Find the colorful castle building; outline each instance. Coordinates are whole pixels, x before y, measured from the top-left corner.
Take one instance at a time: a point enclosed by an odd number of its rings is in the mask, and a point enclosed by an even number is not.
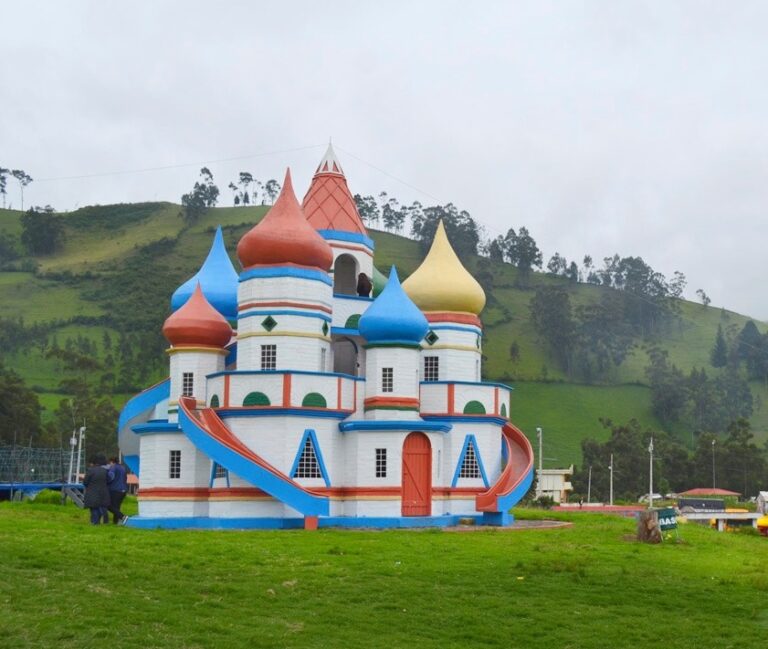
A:
[[[401,285],[395,267],[384,284],[373,263],[374,245],[359,215],[338,159],[330,145],[300,205],[288,171],[281,194],[263,219],[241,238],[236,249],[242,272],[233,269],[219,228],[201,270],[175,291],[163,332],[169,342],[169,378],[137,395],[126,404],[119,421],[119,445],[130,468],[140,476],[139,513],[128,524],[139,527],[274,528],[331,526],[388,527],[452,525],[467,517],[492,526],[510,524],[509,509],[527,492],[533,476],[532,449],[524,435],[509,422],[510,387],[481,381],[483,290],[457,258],[441,223],[423,264]],[[359,273],[374,279],[374,297],[357,295]]]

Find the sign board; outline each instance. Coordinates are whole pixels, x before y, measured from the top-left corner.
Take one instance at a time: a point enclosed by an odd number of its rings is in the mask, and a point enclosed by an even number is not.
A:
[[[661,531],[667,531],[676,529],[677,527],[676,513],[674,508],[658,509],[658,524]]]

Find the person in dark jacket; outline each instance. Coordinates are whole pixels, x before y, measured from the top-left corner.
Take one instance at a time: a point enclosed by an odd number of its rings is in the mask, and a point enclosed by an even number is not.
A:
[[[108,516],[108,508],[110,505],[110,495],[107,482],[108,478],[108,471],[104,465],[107,459],[102,456],[92,457],[89,462],[89,466],[83,481],[85,487],[84,506],[90,510],[90,524],[99,525],[103,517]]]
[[[365,273],[360,273],[358,277],[357,290],[358,296],[365,297],[369,297],[371,293],[373,287],[371,281]]]
[[[121,506],[127,491],[127,473],[125,468],[119,461],[117,457],[111,457],[110,461],[108,475],[108,486],[110,494],[110,505],[109,510],[113,516],[113,524],[121,523],[126,517],[121,511]]]

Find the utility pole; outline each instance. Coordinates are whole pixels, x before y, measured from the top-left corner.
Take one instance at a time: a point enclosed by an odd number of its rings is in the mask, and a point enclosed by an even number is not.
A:
[[[716,487],[716,483],[715,462],[715,446],[716,440],[712,438],[712,479],[713,491]]]
[[[537,497],[540,497],[542,494],[542,480],[543,458],[543,432],[541,427],[537,427],[536,430],[538,442],[538,462],[539,466],[538,470],[537,489]]]
[[[588,479],[588,496],[587,500],[588,504],[591,503],[591,487],[592,471],[592,467],[590,464],[589,468]]]
[[[651,437],[648,449],[649,453],[649,508],[653,508],[653,453],[654,447],[653,442],[653,438]]]
[[[610,486],[609,491],[610,495],[609,498],[609,502],[610,506],[613,506],[613,472],[614,468],[613,463],[613,455],[611,452],[610,456],[609,475],[610,482],[609,483]]]

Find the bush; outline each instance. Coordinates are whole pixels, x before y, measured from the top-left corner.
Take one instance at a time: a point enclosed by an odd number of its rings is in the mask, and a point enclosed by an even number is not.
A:
[[[554,500],[551,496],[545,495],[541,495],[533,501],[534,506],[544,509],[550,509],[556,504]]]

